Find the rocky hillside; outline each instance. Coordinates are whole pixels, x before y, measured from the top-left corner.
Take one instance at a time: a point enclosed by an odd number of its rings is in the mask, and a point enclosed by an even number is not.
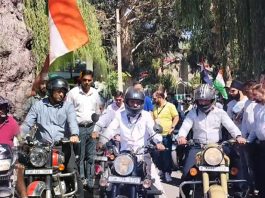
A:
[[[18,117],[22,115],[22,106],[26,99],[31,87],[35,72],[33,57],[31,51],[31,44],[32,38],[29,32],[26,28],[23,17],[23,4],[22,0],[0,0],[0,25],[1,29],[0,34],[0,95],[9,99],[14,105],[13,110]]]

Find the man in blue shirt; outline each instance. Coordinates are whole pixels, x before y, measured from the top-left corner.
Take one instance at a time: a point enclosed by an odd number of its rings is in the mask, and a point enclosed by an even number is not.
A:
[[[41,100],[35,103],[32,107],[27,115],[25,120],[21,127],[22,133],[22,137],[27,135],[33,126],[36,125],[37,129],[35,136],[36,139],[41,142],[52,143],[55,141],[59,141],[63,138],[70,138],[71,143],[75,143],[79,142],[79,130],[78,125],[76,120],[76,116],[73,104],[69,102],[64,101],[66,94],[68,91],[68,84],[66,80],[62,78],[58,77],[50,80],[47,88],[49,93],[49,97]],[[64,144],[62,149],[65,154],[65,163],[66,171],[69,172],[78,171],[75,161],[75,156],[72,147],[68,144]],[[78,182],[78,190],[76,196],[79,197],[84,197],[84,194],[81,180],[78,174],[77,176]]]

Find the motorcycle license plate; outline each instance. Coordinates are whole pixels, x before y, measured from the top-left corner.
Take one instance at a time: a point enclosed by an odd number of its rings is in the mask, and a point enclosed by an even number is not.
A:
[[[229,172],[229,167],[227,167],[223,166],[225,167],[221,166],[216,167],[208,166],[199,166],[199,170],[201,171],[208,172],[206,171],[213,172]]]
[[[53,170],[51,169],[28,169],[26,170],[25,171],[25,175],[42,175],[53,174]]]
[[[108,161],[108,158],[105,156],[95,156],[95,160],[98,161]]]
[[[119,183],[134,184],[141,184],[141,178],[139,177],[123,177],[113,176],[109,176],[108,178],[108,182],[111,183]]]

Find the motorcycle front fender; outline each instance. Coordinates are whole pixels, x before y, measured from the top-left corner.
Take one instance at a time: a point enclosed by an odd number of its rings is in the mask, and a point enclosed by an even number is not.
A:
[[[27,195],[30,197],[40,197],[42,194],[45,189],[46,191],[46,187],[45,182],[41,181],[35,181],[31,183],[30,183],[27,188]]]
[[[211,198],[227,198],[227,193],[226,195],[224,188],[223,190],[222,186],[218,185],[211,185],[208,191],[208,197]]]

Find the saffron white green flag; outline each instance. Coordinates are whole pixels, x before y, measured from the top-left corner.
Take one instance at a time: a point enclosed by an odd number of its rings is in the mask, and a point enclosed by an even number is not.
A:
[[[221,94],[224,99],[228,99],[228,95],[225,88],[225,84],[223,76],[224,72],[223,69],[220,69],[218,73],[214,82],[214,86],[216,90],[220,93],[221,93]]]

